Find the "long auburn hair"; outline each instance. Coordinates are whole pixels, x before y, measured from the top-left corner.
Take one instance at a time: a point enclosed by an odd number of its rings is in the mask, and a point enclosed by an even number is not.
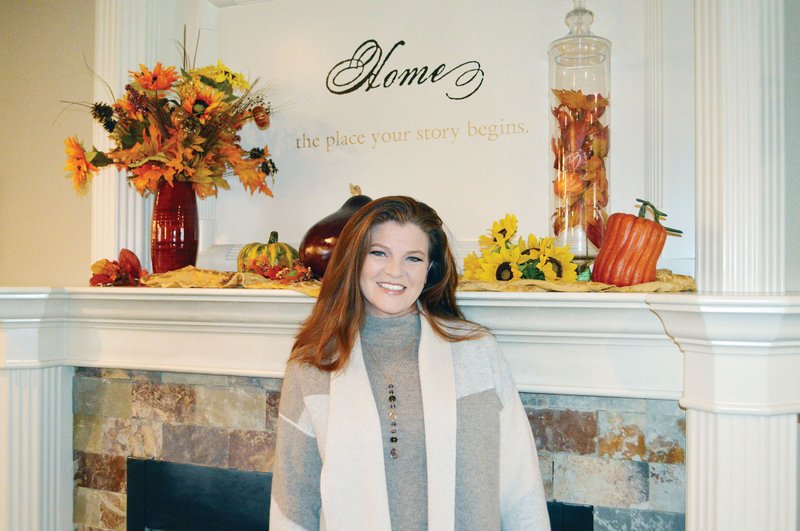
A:
[[[335,371],[345,367],[357,335],[365,320],[365,305],[360,286],[360,276],[371,241],[371,230],[374,226],[391,221],[401,224],[414,223],[428,236],[430,265],[425,284],[418,299],[419,306],[435,333],[449,341],[461,341],[475,338],[485,332],[482,327],[465,319],[457,304],[455,293],[458,281],[457,269],[441,219],[431,207],[410,197],[402,196],[388,196],[371,201],[356,212],[347,223],[339,236],[326,270],[319,295],[310,315],[304,322],[295,340],[289,361],[312,365],[324,371]]]

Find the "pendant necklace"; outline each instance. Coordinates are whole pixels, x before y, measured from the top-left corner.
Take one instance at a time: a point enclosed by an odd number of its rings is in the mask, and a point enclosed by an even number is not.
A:
[[[398,436],[398,415],[396,405],[396,400],[394,378],[399,371],[412,356],[414,345],[413,343],[401,361],[390,375],[387,375],[378,359],[373,355],[366,342],[361,341],[364,349],[377,366],[387,385],[389,407],[387,416],[389,421],[390,431],[389,444],[390,442],[390,449],[389,454],[392,459],[397,459],[399,455],[397,448]]]

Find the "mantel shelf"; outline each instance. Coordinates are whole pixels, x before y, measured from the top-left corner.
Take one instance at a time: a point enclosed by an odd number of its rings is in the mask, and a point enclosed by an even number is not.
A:
[[[0,368],[13,369],[60,365],[276,377],[280,377],[298,327],[309,313],[315,299],[289,290],[147,289],[125,288],[67,288],[59,289],[0,289]],[[459,292],[458,299],[467,317],[490,328],[499,340],[521,390],[535,392],[670,399],[682,397],[684,357],[657,314],[658,309],[683,315],[698,313],[750,315],[781,311],[798,316],[800,296],[718,297],[689,294],[597,293],[525,293]],[[765,322],[764,335],[773,329]]]

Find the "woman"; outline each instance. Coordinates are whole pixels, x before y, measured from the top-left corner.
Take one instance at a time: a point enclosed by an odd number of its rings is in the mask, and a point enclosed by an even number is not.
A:
[[[380,198],[362,207],[344,227],[327,268],[318,300],[295,340],[282,387],[271,502],[270,529],[325,529],[329,531],[436,530],[550,530],[534,440],[515,385],[494,338],[482,327],[465,320],[456,303],[457,270],[441,220],[433,209],[406,196]]]

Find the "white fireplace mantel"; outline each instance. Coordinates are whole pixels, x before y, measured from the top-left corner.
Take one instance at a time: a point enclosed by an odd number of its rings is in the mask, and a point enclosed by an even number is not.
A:
[[[686,294],[600,293],[527,293],[459,292],[458,300],[467,317],[488,327],[498,338],[521,391],[681,400],[688,407],[723,413],[775,414],[800,412],[800,386],[795,382],[800,374],[800,294],[731,296]],[[0,289],[0,368],[6,371],[65,366],[79,366],[273,377],[281,377],[294,336],[315,300],[292,290],[97,288]]]
[[[291,344],[302,320],[307,316],[315,299],[289,290],[148,289],[129,288],[72,288],[0,291],[1,332],[0,366],[9,369],[61,365],[276,377],[281,377]],[[510,293],[462,292],[458,299],[468,317],[490,328],[501,343],[522,391],[574,394],[679,399],[682,390],[682,355],[646,302],[646,295],[617,293]]]
[[[521,391],[682,400],[687,407],[723,412],[774,414],[800,412],[800,364],[800,294],[731,296],[682,294],[602,293],[524,293],[460,292],[458,299],[467,317],[488,327],[498,337]],[[79,366],[273,377],[281,377],[294,336],[315,299],[291,290],[98,288],[0,289],[0,370]]]

